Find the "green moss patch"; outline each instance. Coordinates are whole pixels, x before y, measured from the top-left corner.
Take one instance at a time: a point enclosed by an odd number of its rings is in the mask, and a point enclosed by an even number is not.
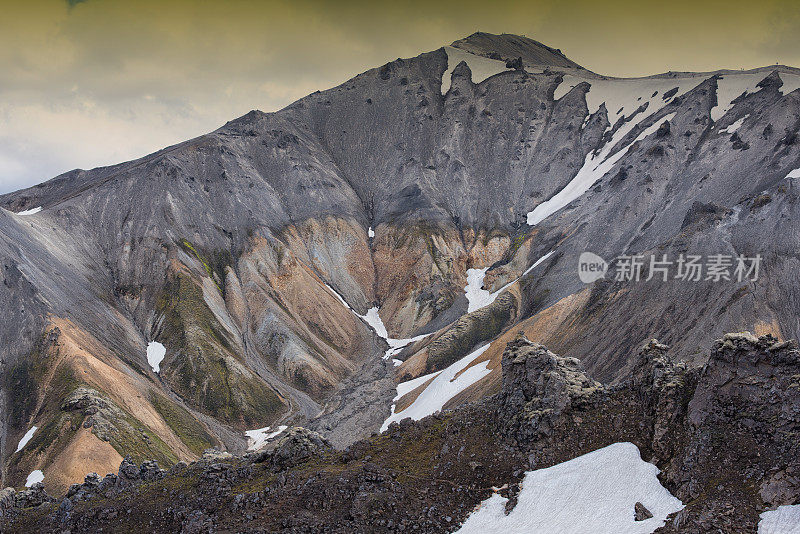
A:
[[[192,452],[200,456],[206,448],[210,448],[217,444],[217,440],[208,433],[205,427],[184,408],[164,397],[155,393],[150,393],[150,402],[156,410],[164,419],[168,425]]]

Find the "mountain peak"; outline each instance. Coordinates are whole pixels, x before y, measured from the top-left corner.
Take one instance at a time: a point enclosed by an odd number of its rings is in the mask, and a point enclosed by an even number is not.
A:
[[[582,69],[582,67],[565,56],[559,49],[555,49],[522,35],[510,34],[494,34],[483,32],[477,32],[465,38],[453,42],[451,46],[476,55],[501,60],[507,60],[521,57],[526,66],[545,66]]]

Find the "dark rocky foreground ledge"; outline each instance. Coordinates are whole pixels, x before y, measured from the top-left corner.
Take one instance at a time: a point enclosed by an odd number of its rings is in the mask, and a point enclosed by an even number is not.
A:
[[[19,492],[6,488],[0,496],[3,532],[301,532],[446,532],[455,530],[477,503],[489,496],[493,486],[503,486],[512,506],[524,470],[549,466],[616,442],[630,441],[639,447],[643,457],[661,467],[661,482],[686,504],[658,533],[756,532],[759,513],[779,505],[800,503],[800,353],[793,342],[780,343],[774,337],[736,333],[715,342],[708,363],[700,369],[671,361],[668,347],[652,339],[640,351],[627,383],[606,386],[588,377],[578,359],[560,357],[521,336],[509,343],[502,358],[503,378],[501,393],[485,401],[414,422],[395,423],[388,431],[338,451],[310,429],[293,428],[266,449],[240,457],[209,451],[200,461],[163,470],[150,461],[138,466],[124,460],[117,475],[90,476],[59,499],[48,497],[40,486]]]

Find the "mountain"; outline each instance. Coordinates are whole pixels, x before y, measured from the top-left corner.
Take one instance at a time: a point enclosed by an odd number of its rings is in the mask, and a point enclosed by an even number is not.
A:
[[[340,450],[411,415],[413,419],[498,395],[503,390],[503,353],[519,332],[568,359],[579,359],[590,377],[609,387],[631,381],[642,341],[655,337],[670,346],[671,358],[693,368],[708,365],[709,346],[728,332],[750,331],[786,342],[800,334],[796,179],[800,178],[800,70],[782,66],[708,73],[669,73],[643,78],[614,78],[595,74],[541,43],[519,36],[477,33],[441,49],[374,68],[332,89],[310,95],[275,113],[251,112],[206,135],[131,162],[87,171],[75,170],[28,189],[0,196],[1,346],[0,446],[3,485],[20,487],[37,471],[50,494],[59,494],[91,472],[115,472],[125,456],[138,463],[155,458],[163,468],[198,459],[208,447],[237,453],[279,439],[282,427],[304,426]],[[586,251],[609,263],[606,276],[584,284],[578,262]],[[679,257],[701,256],[702,276],[677,278]],[[643,261],[640,281],[615,279],[632,256]],[[731,262],[719,277],[708,270],[715,259]],[[758,257],[758,272],[736,272],[740,255],[750,268]]]
[[[392,425],[387,432],[357,442],[341,452],[316,432],[295,426],[260,451],[237,457],[211,450],[198,461],[161,470],[154,462],[135,463],[125,458],[116,474],[88,475],[83,483],[73,485],[60,502],[47,495],[41,484],[17,493],[10,487],[0,492],[0,517],[7,532],[128,531],[147,525],[152,532],[268,531],[273,532],[515,532],[613,533],[620,532],[791,532],[797,525],[797,506],[777,506],[798,499],[798,486],[791,481],[798,469],[797,413],[800,403],[796,390],[800,359],[796,344],[739,333],[715,341],[703,370],[672,360],[670,348],[652,339],[639,349],[631,377],[616,386],[602,385],[589,376],[578,359],[560,357],[521,335],[508,343],[502,358],[502,387],[496,396],[421,420]]]

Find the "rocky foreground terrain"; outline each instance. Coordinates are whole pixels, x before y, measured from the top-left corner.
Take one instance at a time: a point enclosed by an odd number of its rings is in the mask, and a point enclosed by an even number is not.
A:
[[[762,510],[797,503],[797,472],[789,457],[795,437],[797,380],[788,340],[800,338],[800,186],[800,70],[776,65],[748,71],[676,72],[624,80],[593,73],[548,46],[520,36],[478,33],[437,50],[385,64],[271,114],[254,110],[213,132],[130,162],[91,170],[76,170],[0,198],[0,483],[10,526],[47,528],[142,521],[164,531],[181,528],[282,529],[376,525],[451,530],[497,485],[513,487],[526,469],[554,464],[620,441],[631,443],[663,470],[660,481],[687,506],[665,529],[753,528]],[[578,262],[586,251],[608,264],[606,276],[582,280]],[[50,505],[29,514],[18,510],[44,499],[73,492],[57,517]],[[116,473],[124,459],[124,473],[71,490],[90,473]],[[642,261],[635,278],[617,276],[634,256]],[[747,330],[762,338],[728,337],[709,354],[713,340]],[[655,337],[671,348],[652,345],[641,355],[640,342]],[[702,272],[686,273],[686,258],[698,258]],[[514,351],[527,368],[508,366]],[[234,457],[208,459],[208,448]]]
[[[523,471],[547,467],[616,442],[635,443],[644,459],[658,465],[664,485],[686,505],[655,532],[755,532],[760,512],[800,499],[800,354],[795,343],[743,333],[729,334],[714,343],[705,366],[693,367],[673,361],[670,348],[651,339],[636,356],[632,378],[614,386],[604,386],[590,377],[579,360],[559,356],[519,334],[502,353],[502,390],[483,401],[414,422],[409,420],[339,451],[317,433],[297,426],[261,451],[237,457],[211,450],[191,464],[180,463],[164,471],[154,461],[138,465],[125,458],[116,474],[91,475],[57,499],[48,496],[40,484],[21,492],[5,489],[0,498],[3,532],[238,532],[455,532],[476,505],[496,491],[509,498],[508,508],[514,507]],[[635,507],[646,515],[649,511],[639,502]]]

